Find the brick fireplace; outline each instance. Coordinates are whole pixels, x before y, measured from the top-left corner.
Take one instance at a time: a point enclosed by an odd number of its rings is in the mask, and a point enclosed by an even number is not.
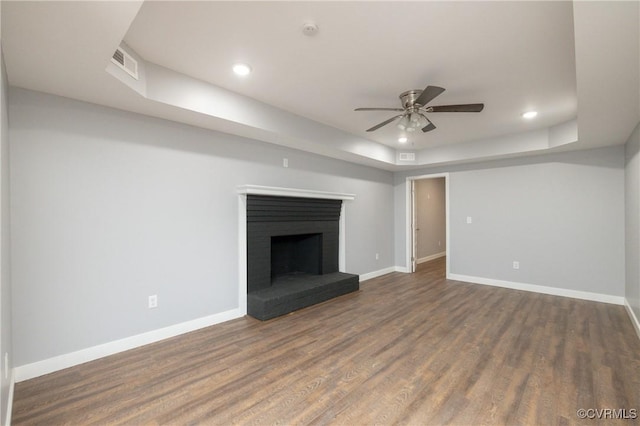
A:
[[[340,238],[342,199],[335,199],[302,197],[257,194],[246,193],[246,276],[247,288],[246,301],[248,314],[264,321],[359,289],[359,280],[357,275],[340,272]]]

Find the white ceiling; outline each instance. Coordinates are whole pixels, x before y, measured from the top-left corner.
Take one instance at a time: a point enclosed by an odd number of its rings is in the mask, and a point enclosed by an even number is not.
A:
[[[2,42],[9,84],[223,131],[391,170],[534,153],[550,149],[578,149],[624,143],[640,117],[640,57],[639,13],[638,2],[431,2],[365,1],[273,2],[171,2],[167,1],[125,2],[2,2]],[[438,128],[428,133],[410,134],[408,144],[397,143],[401,132],[393,123],[369,134],[364,130],[392,116],[392,112],[353,112],[355,107],[400,107],[399,93],[411,89],[423,89],[427,84],[447,88],[431,105],[484,102],[482,113],[432,113],[429,117]],[[141,64],[141,81],[135,82],[117,73],[108,60],[120,42]],[[241,79],[230,72],[233,62],[248,62],[255,72]],[[416,151],[416,162],[397,162],[396,151]],[[312,38],[302,33],[305,22],[317,23],[319,30]],[[521,112],[536,109],[540,116],[531,122],[521,119]]]

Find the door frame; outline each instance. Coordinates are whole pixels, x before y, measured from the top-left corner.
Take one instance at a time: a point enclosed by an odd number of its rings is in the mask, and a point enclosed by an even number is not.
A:
[[[450,238],[450,202],[449,179],[449,173],[438,173],[407,177],[405,182],[406,200],[405,210],[406,212],[406,247],[405,251],[406,255],[406,268],[409,273],[415,272],[416,259],[415,246],[416,234],[415,225],[416,221],[415,206],[415,196],[414,189],[416,180],[443,178],[445,179],[445,192],[446,250],[446,276],[448,279],[450,272],[451,251]]]

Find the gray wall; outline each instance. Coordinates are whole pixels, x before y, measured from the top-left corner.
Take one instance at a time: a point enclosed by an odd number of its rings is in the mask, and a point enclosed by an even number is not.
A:
[[[11,192],[13,245],[14,337],[16,365],[23,365],[129,336],[234,309],[238,306],[238,204],[237,185],[252,184],[352,193],[356,195],[356,201],[346,201],[346,246],[347,272],[362,274],[393,266],[393,190],[391,173],[233,136],[20,89],[10,89]],[[147,310],[147,296],[158,294],[159,308]],[[289,158],[289,168],[282,168],[282,157]]]
[[[640,123],[635,129],[625,146],[625,197],[626,251],[626,274],[625,297],[632,309],[636,317],[640,320]]]
[[[417,233],[416,243],[417,258],[418,260],[447,251],[446,250],[446,227],[445,178],[426,179],[416,180],[415,185],[416,225]]]
[[[0,189],[0,327],[0,421],[6,425],[9,391],[13,365],[12,334],[12,304],[11,289],[10,248],[9,171],[9,138],[7,92],[7,78],[2,53],[0,48]],[[9,361],[8,370],[5,370],[4,359],[6,355]]]
[[[476,277],[618,296],[624,296],[624,147],[618,147],[549,155],[400,173],[395,175],[395,192],[396,198],[395,253],[397,265],[405,265],[405,232],[398,232],[405,228],[405,180],[407,176],[418,176],[431,173],[450,172],[449,188],[451,273]],[[520,270],[514,270],[511,263],[516,260],[520,262]],[[473,224],[465,223],[468,216],[472,217]]]

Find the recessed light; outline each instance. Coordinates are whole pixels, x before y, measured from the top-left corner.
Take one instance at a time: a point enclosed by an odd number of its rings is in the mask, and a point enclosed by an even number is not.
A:
[[[399,143],[406,143],[408,140],[408,138],[406,137],[399,137],[398,140]]]
[[[526,119],[532,119],[536,117],[538,113],[536,112],[538,111],[529,111],[522,114],[522,117]]]
[[[242,63],[238,63],[233,66],[233,72],[237,75],[241,76],[245,76],[250,74],[252,70],[250,66],[246,64]]]

